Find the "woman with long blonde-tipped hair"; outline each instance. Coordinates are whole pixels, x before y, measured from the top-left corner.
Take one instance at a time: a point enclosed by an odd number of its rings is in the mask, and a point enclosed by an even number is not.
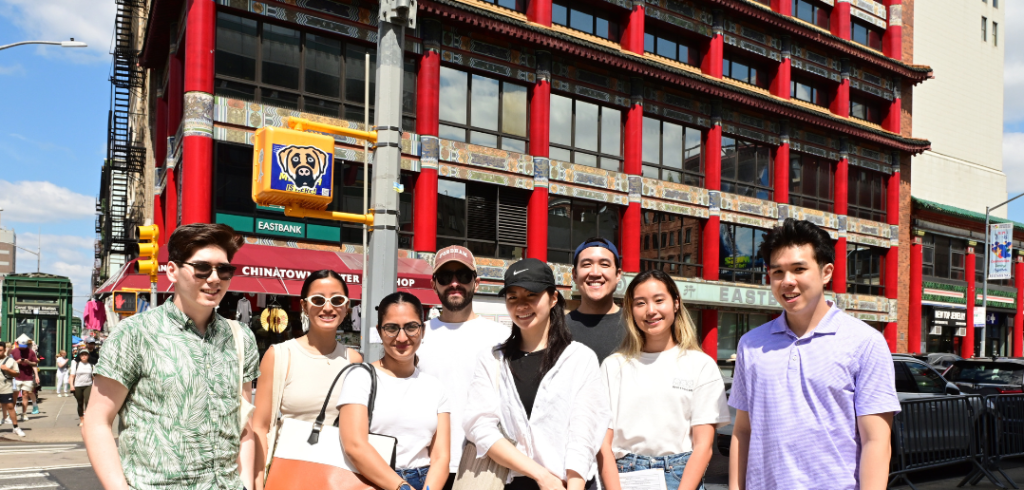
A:
[[[621,490],[620,474],[649,469],[663,469],[669,490],[703,490],[703,477],[711,458],[716,426],[728,424],[730,419],[722,376],[715,361],[700,349],[693,323],[682,303],[678,289],[671,277],[661,271],[653,270],[638,274],[627,287],[623,305],[626,334],[620,350],[603,361],[602,370],[608,386],[613,417],[598,458],[601,463],[601,476],[606,490]]]

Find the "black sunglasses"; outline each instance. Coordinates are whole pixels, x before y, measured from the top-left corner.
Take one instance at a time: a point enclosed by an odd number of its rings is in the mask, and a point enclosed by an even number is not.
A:
[[[207,262],[201,261],[196,262],[181,262],[181,264],[191,266],[194,270],[195,277],[199,279],[208,279],[210,276],[215,268],[218,276],[221,280],[231,280],[238,267],[230,264],[218,264],[215,266]]]
[[[380,329],[389,337],[397,337],[400,330],[404,330],[407,336],[411,338],[418,336],[421,330],[425,326],[421,323],[411,322],[403,326],[392,323],[384,324]]]
[[[435,272],[433,276],[436,282],[442,286],[446,286],[452,283],[453,279],[457,279],[460,284],[468,285],[470,283],[476,278],[476,273],[468,269],[460,269],[457,271],[452,271],[448,270]]]

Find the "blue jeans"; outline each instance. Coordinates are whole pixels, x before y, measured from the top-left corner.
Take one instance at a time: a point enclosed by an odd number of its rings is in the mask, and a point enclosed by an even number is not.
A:
[[[652,457],[633,454],[629,454],[617,460],[616,460],[618,472],[621,473],[653,469],[664,469],[666,483],[668,490],[678,490],[685,466],[691,454],[692,453],[683,453],[674,455],[658,457]],[[703,479],[696,490],[704,490]]]
[[[407,482],[411,486],[416,490],[424,490],[425,479],[428,473],[429,466],[424,466],[424,467],[405,469],[397,469],[396,473]]]

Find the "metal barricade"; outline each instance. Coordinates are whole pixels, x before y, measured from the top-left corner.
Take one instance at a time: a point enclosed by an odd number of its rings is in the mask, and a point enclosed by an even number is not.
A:
[[[1003,458],[1024,455],[1024,394],[1008,394],[1006,395],[991,395],[984,397],[984,412],[981,417],[982,438],[981,438],[983,453],[982,466],[990,470],[999,472],[1013,488],[1019,488],[1015,482],[1001,469],[1000,464]],[[984,475],[976,469],[965,479],[973,485],[977,483]]]
[[[917,490],[907,475],[913,472],[963,463],[971,463],[975,470],[960,483],[960,487],[978,473],[989,478],[998,488],[1006,488],[981,464],[977,414],[982,411],[982,399],[977,396],[951,396],[910,400],[901,403],[901,412],[894,417],[892,436],[892,451],[889,487],[901,481]]]

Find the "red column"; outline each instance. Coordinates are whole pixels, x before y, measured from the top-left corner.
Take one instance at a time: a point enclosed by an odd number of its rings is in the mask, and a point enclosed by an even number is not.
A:
[[[843,39],[851,39],[851,11],[850,0],[837,0],[833,8],[830,20],[831,33],[834,35]]]
[[[967,282],[966,304],[967,312],[967,326],[966,333],[961,346],[961,357],[968,358],[974,357],[975,330],[974,325],[974,315],[977,299],[975,273],[975,262],[976,260],[974,247],[977,245],[977,242],[970,241],[967,248],[965,271]]]
[[[537,82],[529,89],[530,105],[530,152],[534,159],[535,170],[534,187],[528,203],[527,214],[528,223],[527,232],[527,257],[539,259],[543,261],[547,261],[548,225],[548,203],[549,191],[548,187],[549,163],[550,113],[550,55],[546,52],[537,52]]]
[[[907,341],[908,341],[908,353],[920,353],[921,333],[922,298],[923,289],[922,276],[923,259],[922,244],[922,236],[916,233],[912,235],[909,292],[909,311]]]
[[[1024,257],[1019,255],[1015,258],[1014,269],[1014,281],[1017,292],[1016,311],[1014,319],[1012,347],[1012,357],[1024,357]]]
[[[624,50],[643,55],[644,51],[645,15],[645,8],[643,3],[634,1],[632,9],[629,13],[624,24],[621,39],[621,46]]]
[[[436,252],[438,166],[439,94],[440,72],[440,23],[432,19],[424,19],[421,23],[424,51],[421,57],[417,76],[416,131],[421,137],[421,150],[420,171],[417,177],[414,195],[413,224],[414,231],[413,248],[419,252]]]
[[[713,33],[712,37],[705,45],[705,49],[702,50],[703,54],[701,62],[701,69],[704,74],[717,78],[722,78],[723,70],[724,42],[724,38],[722,24],[722,13],[717,11],[714,14]]]
[[[892,244],[888,250],[885,258],[884,285],[885,297],[889,299],[898,299],[899,249],[898,242],[894,239],[898,237],[899,213],[900,169],[898,163],[900,158],[898,153],[893,153],[893,171],[887,183],[887,222],[893,235]],[[886,324],[884,333],[889,345],[891,352],[896,352],[898,337],[898,323],[894,321]],[[916,313],[920,316],[920,310]]]
[[[178,50],[169,60],[169,68],[168,87],[166,96],[168,100],[167,122],[165,138],[176,136],[181,123],[183,107],[183,59],[184,51],[180,46]],[[177,169],[168,167],[166,171],[166,183],[164,192],[165,232],[161,234],[161,239],[165,245],[167,240],[176,228],[178,224],[178,210]],[[168,147],[166,151],[170,155],[174,148]]]
[[[893,98],[890,103],[882,123],[883,129],[897,134],[901,134],[901,90],[899,85],[901,81],[897,76],[894,80],[895,87],[893,93]]]
[[[841,117],[849,117],[850,95],[850,84],[849,61],[845,59],[841,61],[842,67],[842,79],[838,86],[830,104],[830,112]]]
[[[776,202],[782,204],[788,204],[789,200],[788,198],[789,186],[790,144],[788,135],[784,135],[780,144],[774,151],[774,185],[773,194]]]
[[[721,188],[721,140],[722,136],[721,117],[721,109],[719,103],[712,103],[712,126],[703,134],[705,151],[705,187],[710,191],[718,192]],[[701,257],[703,279],[710,281],[719,281],[720,211],[720,200],[713,198],[709,217],[702,230],[702,241],[703,247]],[[702,350],[714,359],[718,359],[718,311],[714,309],[706,309],[702,311],[701,338]]]
[[[888,26],[882,37],[883,52],[884,56],[900,60],[902,60],[902,0],[882,0],[888,11]]]
[[[527,21],[550,27],[552,23],[551,18],[552,4],[551,0],[532,0],[527,3]]]
[[[642,171],[643,103],[643,81],[639,78],[632,78],[630,82],[631,88],[631,104],[626,114],[624,137],[624,173],[635,176],[641,175]],[[630,204],[622,214],[621,235],[620,243],[622,258],[622,267],[624,272],[639,272],[640,268],[641,205],[639,201],[639,189],[630,189]]]
[[[776,70],[770,86],[770,91],[772,95],[788,100],[791,96],[791,54],[790,41],[788,37],[784,37],[782,41],[783,46],[782,53],[782,60],[779,64]]]
[[[782,15],[792,15],[792,0],[771,0],[771,6],[772,10]]]
[[[841,144],[843,148],[835,172],[834,204],[835,214],[843,221],[835,246],[835,259],[832,283],[833,291],[838,294],[847,293],[847,253],[846,220],[848,212],[848,155],[845,149],[847,144],[845,141]]]
[[[189,116],[184,122],[182,166],[182,224],[199,223],[209,223],[212,219],[213,151],[212,126],[214,75],[214,56],[216,33],[216,7],[213,0],[191,0],[188,10],[185,40],[185,102]]]

